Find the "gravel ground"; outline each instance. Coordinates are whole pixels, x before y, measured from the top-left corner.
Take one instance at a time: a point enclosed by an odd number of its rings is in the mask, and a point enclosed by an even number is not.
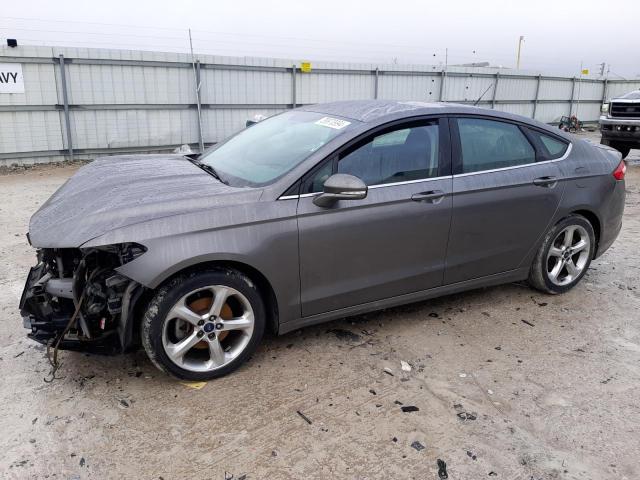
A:
[[[234,374],[196,389],[167,378],[153,367],[142,352],[113,358],[63,352],[60,380],[44,383],[49,367],[42,347],[25,338],[17,306],[27,270],[35,256],[25,239],[29,216],[78,166],[38,169],[0,177],[0,367],[0,403],[4,406],[0,421],[0,471],[3,478],[275,479],[296,478],[394,478],[438,479],[438,458],[446,463],[449,479],[640,479],[640,365],[640,253],[640,166],[630,166],[627,177],[627,200],[624,227],[615,245],[596,262],[579,286],[563,296],[546,296],[519,284],[483,289],[321,325],[276,338],[267,337],[251,361]],[[413,369],[403,372],[400,361],[407,361]],[[419,411],[403,412],[401,406],[416,406]]]

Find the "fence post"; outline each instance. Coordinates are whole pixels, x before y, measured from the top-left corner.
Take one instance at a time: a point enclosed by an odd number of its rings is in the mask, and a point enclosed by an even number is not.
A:
[[[446,77],[446,68],[442,68],[444,69],[441,72],[441,80],[439,96],[439,101],[441,102],[445,102],[444,97],[445,91],[444,89]]]
[[[69,153],[70,160],[73,160],[73,145],[71,129],[70,122],[70,117],[67,86],[65,67],[65,59],[63,54],[59,54],[59,63],[61,79],[63,98],[63,102],[64,112],[66,131],[67,145],[67,149]]]
[[[574,98],[576,83],[576,78],[575,76],[573,77],[572,90],[570,104],[570,108],[569,115],[570,117],[573,113]]]
[[[541,80],[541,75],[538,75],[537,83],[536,88],[533,106],[533,109],[532,118],[535,119],[537,108],[538,103],[539,95]]]
[[[196,74],[196,96],[197,106],[198,124],[199,144],[201,154],[204,150],[204,142],[202,124],[201,105],[201,67],[200,62],[198,59],[196,62],[195,76]]]
[[[604,80],[603,87],[602,104],[606,103],[607,97],[608,78],[605,78]]]
[[[296,108],[297,104],[296,79],[296,72],[297,68],[296,64],[293,64],[292,67],[292,108]]]
[[[491,108],[494,109],[495,109],[496,99],[498,84],[499,80],[499,72],[496,72],[495,77],[495,81],[494,85],[492,101]]]
[[[379,91],[379,71],[378,67],[376,67],[375,72],[374,91],[374,99],[378,99]]]

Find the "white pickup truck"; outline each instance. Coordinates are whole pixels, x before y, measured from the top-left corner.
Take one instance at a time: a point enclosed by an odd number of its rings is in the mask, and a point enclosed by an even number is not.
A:
[[[604,114],[600,116],[599,124],[601,132],[601,143],[612,147],[621,152],[623,159],[627,156],[631,148],[640,148],[640,90],[636,90],[619,97],[611,99],[610,103],[605,103],[602,110]]]

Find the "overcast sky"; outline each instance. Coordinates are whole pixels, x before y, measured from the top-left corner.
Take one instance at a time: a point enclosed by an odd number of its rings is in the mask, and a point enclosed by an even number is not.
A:
[[[249,56],[273,56],[298,60],[330,60],[350,62],[443,64],[448,49],[448,64],[488,61],[493,65],[514,67],[519,36],[523,34],[521,68],[549,73],[579,75],[581,62],[594,74],[598,74],[600,62],[608,62],[611,78],[633,78],[640,75],[640,0],[594,1],[539,0],[531,1],[461,0],[429,1],[407,0],[350,0],[278,1],[113,0],[101,1],[77,0],[3,0],[0,18],[0,36],[18,39],[19,43],[175,51],[188,51],[188,28],[192,28],[195,53]]]

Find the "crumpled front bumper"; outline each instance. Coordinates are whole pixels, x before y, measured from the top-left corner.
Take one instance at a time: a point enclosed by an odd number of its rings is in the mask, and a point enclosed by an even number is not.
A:
[[[43,273],[45,265],[41,263],[30,269],[20,300],[19,307],[24,327],[30,330],[28,337],[44,345],[50,345],[67,326],[71,318],[70,314],[56,312],[51,306],[50,295],[46,290],[46,285],[49,280],[48,276]],[[121,349],[116,335],[106,338],[102,338],[96,341],[79,340],[68,336],[60,342],[59,349],[106,354],[120,353]]]

